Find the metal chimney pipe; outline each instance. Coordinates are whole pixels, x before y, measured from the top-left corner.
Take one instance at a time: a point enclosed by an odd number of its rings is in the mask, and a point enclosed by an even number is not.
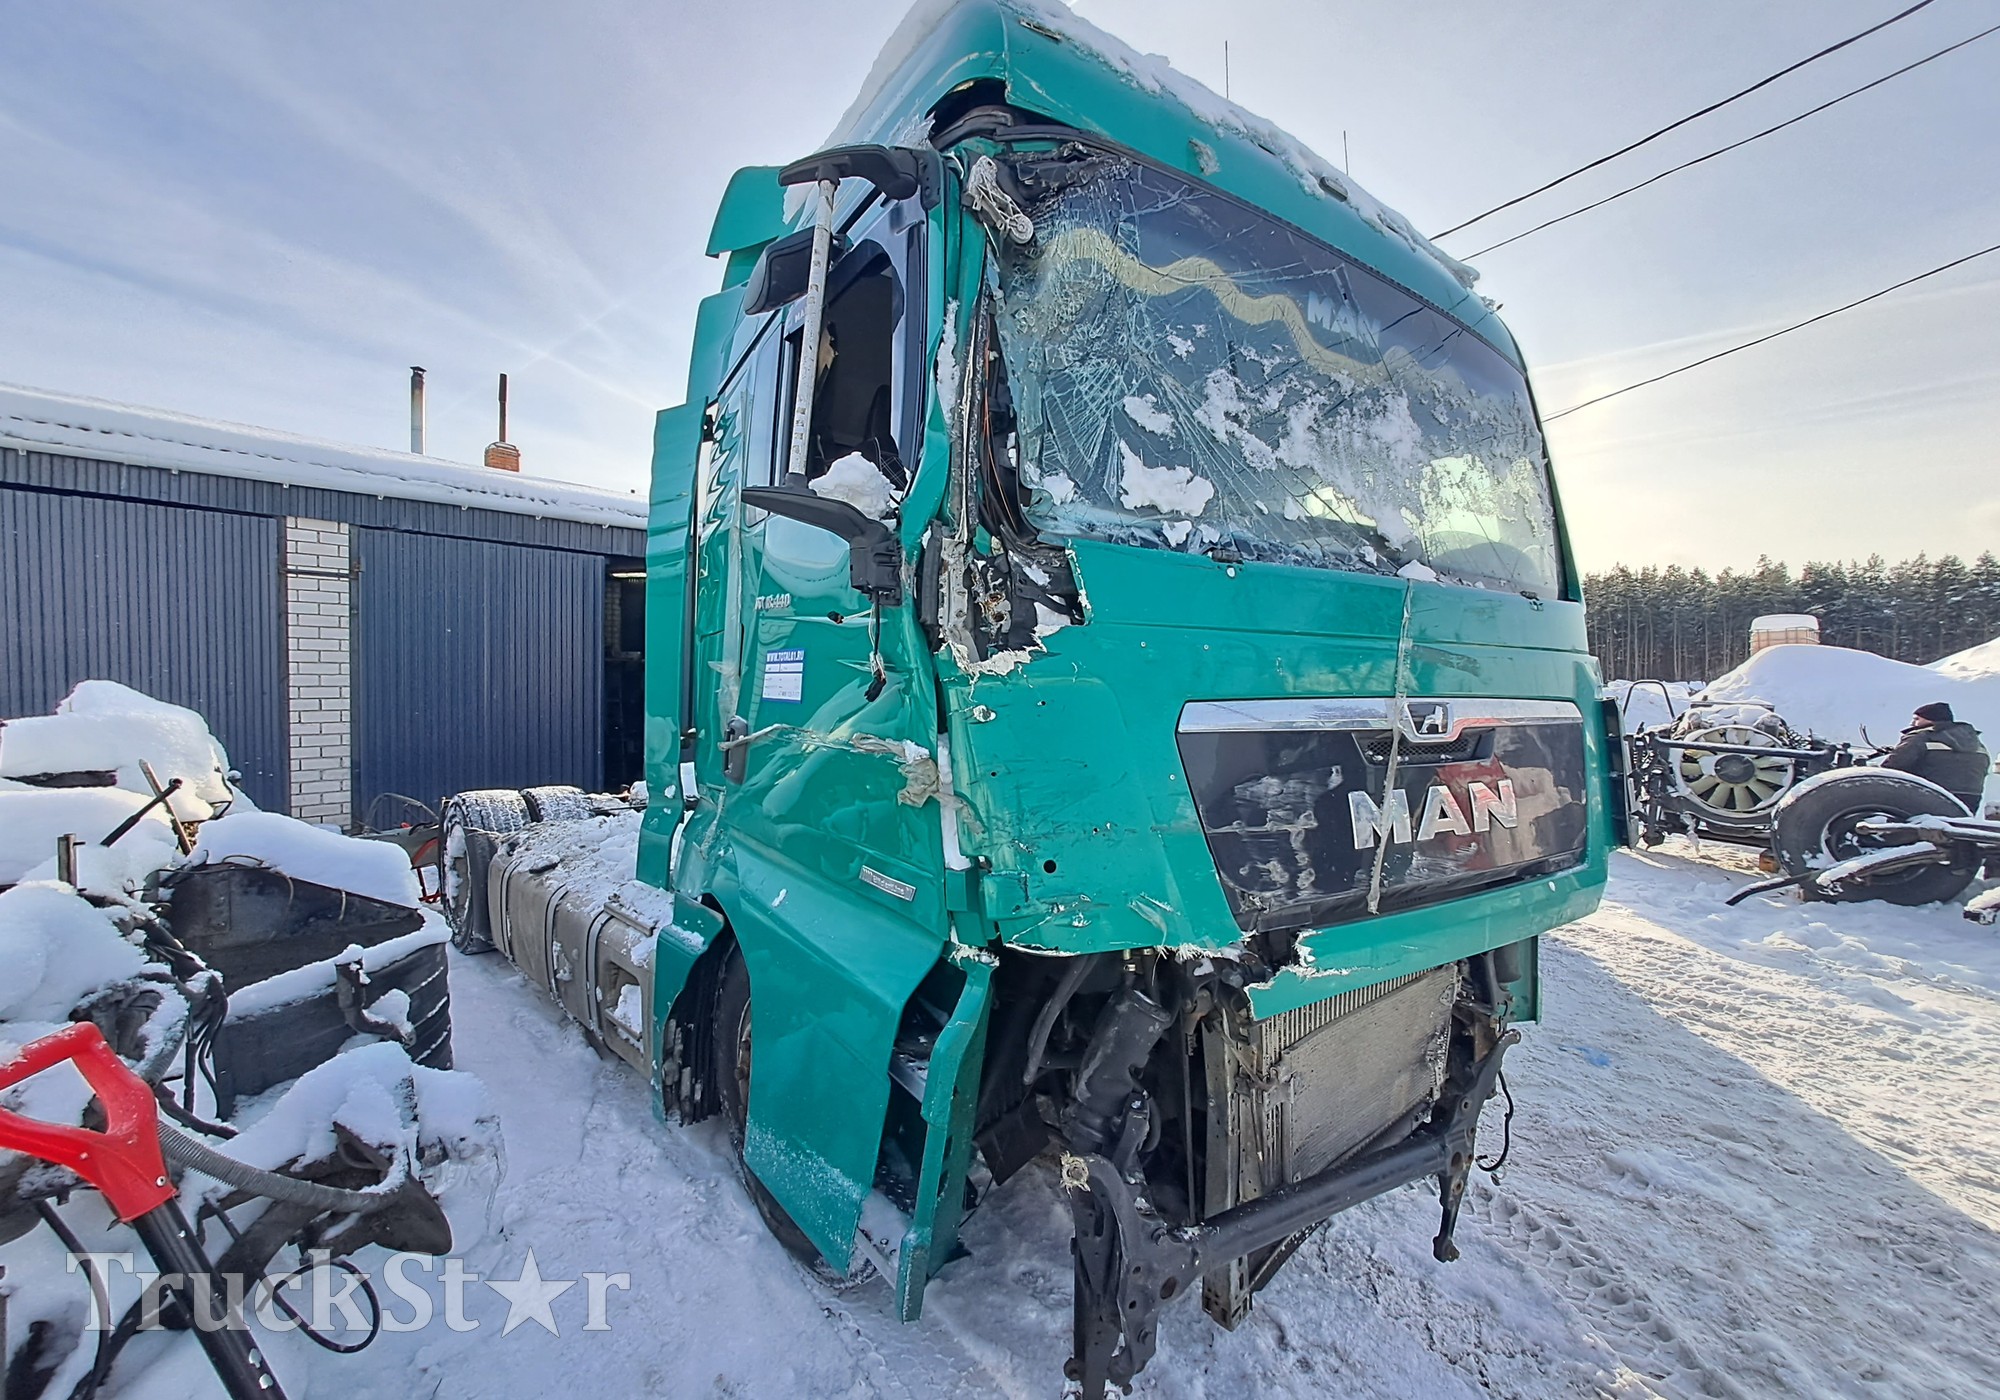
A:
[[[508,375],[504,372],[499,375],[498,402],[498,441],[505,444],[508,439],[508,425],[507,421],[508,405]]]
[[[410,383],[410,450],[412,454],[423,456],[425,448],[425,413],[424,409],[425,371],[423,367],[412,365]]]

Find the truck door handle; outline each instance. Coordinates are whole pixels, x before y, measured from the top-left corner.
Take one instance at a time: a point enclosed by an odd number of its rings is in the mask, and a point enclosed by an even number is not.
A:
[[[740,783],[745,775],[749,745],[770,736],[787,727],[781,724],[769,725],[754,732],[750,731],[746,719],[733,716],[725,723],[724,736],[719,746],[725,757],[724,776],[728,782]]]

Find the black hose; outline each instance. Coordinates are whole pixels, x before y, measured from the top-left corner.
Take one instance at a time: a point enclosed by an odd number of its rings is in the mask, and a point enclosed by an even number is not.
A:
[[[1024,1084],[1033,1085],[1044,1067],[1048,1041],[1056,1019],[1071,999],[1091,966],[1092,960],[1089,956],[1079,956],[1072,959],[1049,999],[1039,1011],[1031,1029],[1023,1075]]]
[[[91,1369],[72,1391],[70,1400],[91,1400],[99,1388],[115,1353],[107,1345],[111,1321],[111,1309],[108,1288],[93,1260],[51,1202],[45,1199],[35,1201],[35,1209],[41,1218],[56,1234],[71,1257],[82,1264],[95,1305],[98,1327],[96,1348]]]

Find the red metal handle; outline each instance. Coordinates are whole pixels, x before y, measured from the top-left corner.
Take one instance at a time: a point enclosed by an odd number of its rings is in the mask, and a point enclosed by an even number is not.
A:
[[[160,1149],[156,1100],[149,1086],[117,1057],[93,1023],[80,1022],[33,1042],[0,1067],[0,1090],[67,1061],[75,1064],[104,1107],[108,1129],[103,1132],[39,1122],[0,1107],[0,1146],[68,1168],[102,1192],[122,1221],[129,1222],[175,1196]]]

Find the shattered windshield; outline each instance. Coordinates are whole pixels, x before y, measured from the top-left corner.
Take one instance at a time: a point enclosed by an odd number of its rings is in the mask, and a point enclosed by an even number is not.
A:
[[[1559,549],[1542,442],[1522,373],[1464,327],[1340,254],[1222,195],[1122,156],[1077,148],[1011,155],[1001,164],[1035,235],[1024,247],[998,237],[998,329],[1015,408],[1024,514],[1042,533],[1190,551],[1230,549],[1247,559],[1443,579],[1554,596],[1559,590]]]

